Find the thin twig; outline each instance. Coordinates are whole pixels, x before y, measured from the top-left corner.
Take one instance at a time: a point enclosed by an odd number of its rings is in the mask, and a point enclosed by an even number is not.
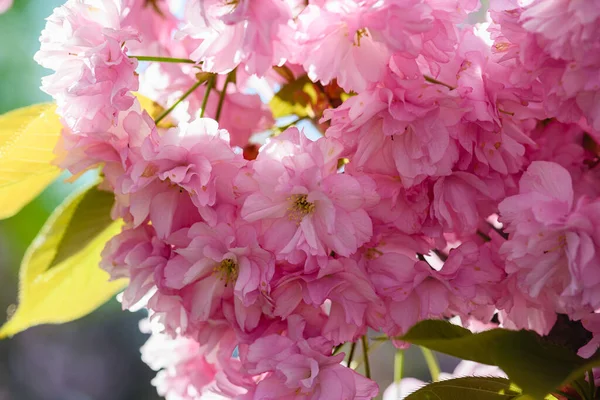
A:
[[[155,120],[155,124],[157,125],[167,116],[184,100],[200,86],[203,82],[202,81],[198,81],[187,91],[170,107],[166,110]]]
[[[203,118],[205,113],[209,95],[215,84],[216,78],[215,74],[208,79],[208,80],[206,88],[206,92],[205,92],[201,108],[200,118]]]
[[[201,62],[198,63],[190,59],[179,58],[163,57],[145,56],[141,56],[129,55],[129,58],[137,59],[139,61],[161,62],[164,63],[179,63],[196,64],[200,64]]]
[[[433,382],[438,381],[440,372],[440,368],[437,360],[434,354],[431,350],[424,347],[420,347],[428,367],[432,380]]]
[[[436,79],[427,75],[424,75],[424,79],[428,82],[435,84],[441,85],[446,87],[451,90],[453,90],[456,88],[452,86]]]
[[[345,343],[340,343],[340,344],[334,347],[332,353],[332,355],[335,355],[336,354],[341,350]]]
[[[216,113],[215,118],[216,121],[220,121],[219,120],[226,95],[227,86],[228,86],[231,81],[232,83],[234,76],[235,78],[236,71],[235,69],[228,74],[227,75],[223,87],[221,91],[218,104]]]
[[[355,351],[356,346],[356,342],[352,342],[348,358],[347,366],[352,369],[351,365]]]
[[[595,398],[596,388],[594,379],[593,370],[591,369],[587,371],[588,378],[588,382],[590,389],[590,398],[593,399]]]
[[[362,342],[363,356],[365,364],[365,376],[370,379],[371,377],[371,373],[369,360],[368,353],[368,340],[365,334],[362,337]]]

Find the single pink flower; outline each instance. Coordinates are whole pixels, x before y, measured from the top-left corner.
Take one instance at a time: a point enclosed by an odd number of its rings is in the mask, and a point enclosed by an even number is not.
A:
[[[509,240],[501,246],[501,252],[507,259],[507,272],[517,274],[519,288],[529,296],[535,298],[544,293],[553,293],[552,298],[556,312],[568,314],[575,318],[591,306],[593,310],[599,306],[598,297],[593,294],[596,287],[600,281],[600,275],[594,266],[598,263],[598,255],[595,249],[597,237],[594,221],[597,221],[600,209],[597,201],[592,202],[584,197],[575,201],[571,177],[566,169],[555,163],[537,161],[532,163],[521,179],[519,185],[520,190],[518,195],[507,198],[500,205],[501,220],[505,225],[505,231],[509,233]]]
[[[121,184],[121,191],[130,196],[130,210],[136,225],[150,218],[164,236],[184,227],[188,227],[199,220],[193,211],[193,205],[205,221],[213,224],[216,220],[216,214],[212,207],[218,199],[234,202],[232,189],[230,183],[244,162],[240,155],[235,155],[228,142],[228,135],[226,131],[218,128],[216,121],[209,119],[199,119],[189,124],[182,124],[177,128],[170,129],[161,136],[156,132],[145,140],[138,155],[134,160]]]
[[[578,355],[582,357],[588,358],[594,355],[597,351],[600,346],[600,314],[594,313],[588,315],[581,320],[581,322],[584,328],[593,334],[592,339],[584,346],[579,349]]]
[[[331,357],[332,342],[320,337],[305,338],[301,335],[304,329],[303,322],[299,322],[296,315],[288,319],[290,326],[288,336],[273,335],[265,336],[256,340],[241,355],[242,362],[248,372],[262,377],[258,382],[242,399],[278,399],[283,398],[309,400],[328,400],[368,400],[376,396],[378,391],[377,384],[339,363],[345,358],[343,353]]]
[[[7,12],[12,6],[13,4],[13,0],[1,0],[0,3],[0,14]]]
[[[176,398],[184,400],[196,400],[210,391],[212,385],[214,391],[217,370],[216,366],[208,362],[202,349],[195,340],[183,337],[171,338],[163,334],[153,334],[141,349],[142,360],[159,373],[151,382],[157,389],[158,394],[170,398]]]
[[[486,182],[474,175],[465,172],[457,171],[450,176],[438,178],[433,187],[433,201],[431,214],[439,220],[445,231],[452,232],[460,237],[475,234],[483,220],[494,211],[495,198],[499,198],[488,185],[493,186],[495,182],[491,180]]]
[[[341,144],[335,140],[323,138],[313,142],[303,139],[297,129],[291,128],[262,150],[257,159],[251,166],[251,175],[255,183],[254,191],[246,197],[241,212],[242,219],[254,223],[261,222],[265,246],[282,258],[292,259],[299,256],[298,251],[310,256],[328,256],[332,251],[341,256],[349,256],[372,235],[372,223],[364,208],[375,203],[377,199],[373,182],[368,179],[359,180],[349,175],[337,172],[337,160],[341,151]]]
[[[337,344],[355,340],[359,336],[365,333],[368,326],[377,329],[381,326],[385,310],[365,272],[351,259],[339,258],[330,260],[315,273],[307,274],[294,273],[284,276],[281,281],[277,283],[272,295],[275,306],[274,314],[283,318],[297,312],[297,307],[302,303],[315,307],[323,307],[328,302],[328,308],[326,321],[322,327],[322,335]]]
[[[122,43],[132,40],[137,40],[137,33],[132,27],[122,24],[125,11],[120,2],[114,0],[104,1],[89,0],[81,1],[70,1],[56,9],[49,18],[40,38],[41,47],[34,57],[39,64],[56,72],[42,79],[42,89],[54,98],[58,106],[58,112],[67,126],[77,132],[100,132],[108,130],[110,126],[116,125],[119,112],[129,109],[135,100],[131,92],[138,89],[138,81],[135,72],[137,61],[128,57]]]
[[[286,2],[272,0],[256,1],[244,0],[233,3],[225,3],[215,0],[206,1],[194,0],[187,3],[185,17],[187,24],[183,29],[182,33],[200,41],[199,45],[191,54],[191,58],[203,63],[203,69],[210,72],[223,73],[228,72],[241,64],[248,74],[264,75],[272,66],[283,64],[290,54],[289,44],[293,31],[288,25],[292,23],[291,10]]]
[[[404,187],[408,188],[423,181],[428,177],[450,175],[453,167],[458,158],[458,147],[454,138],[459,127],[458,123],[462,114],[454,94],[439,85],[430,85],[421,76],[410,80],[400,78],[396,75],[391,75],[385,82],[387,87],[375,89],[371,92],[364,92],[347,100],[333,112],[325,115],[325,119],[332,119],[332,123],[327,132],[328,136],[336,137],[343,141],[348,152],[347,156],[355,165],[356,170],[368,172],[382,172],[392,162]]]
[[[325,85],[335,78],[343,90],[361,92],[372,86],[382,78],[389,59],[390,53],[386,46],[373,40],[366,26],[361,24],[361,15],[368,6],[364,4],[343,0],[328,0],[321,6],[312,3],[307,6],[298,17],[298,39],[299,53],[294,56],[293,62],[302,64],[310,79],[314,81],[320,80]]]
[[[122,305],[125,310],[135,306],[155,288],[154,270],[165,265],[172,255],[170,246],[158,238],[152,226],[143,225],[134,229],[126,229],[108,242],[102,254],[101,268],[108,272],[112,279],[129,278],[129,283],[123,294]]]

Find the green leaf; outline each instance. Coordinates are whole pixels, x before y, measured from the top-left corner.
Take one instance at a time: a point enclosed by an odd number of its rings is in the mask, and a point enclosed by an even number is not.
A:
[[[517,391],[514,391],[509,380],[504,378],[482,377],[465,377],[431,383],[425,386],[408,396],[405,400],[437,400],[441,399],[446,400],[509,400],[518,398],[521,394]]]
[[[121,290],[126,284],[126,280],[110,281],[108,274],[99,268],[100,255],[107,241],[120,231],[121,223],[108,221],[113,199],[111,195],[100,191],[95,187],[85,187],[68,198],[53,212],[28,250],[21,265],[19,281],[19,305],[14,315],[0,330],[0,338],[11,336],[32,326],[44,323],[61,323],[71,321],[86,315],[104,303]]]
[[[60,174],[59,168],[51,164],[55,156],[53,152],[60,135],[62,128],[59,118],[55,113],[56,106],[52,104],[38,104],[31,106],[14,110],[0,116],[0,219],[11,217],[38,195]]]
[[[510,380],[523,389],[524,393],[536,399],[541,399],[558,388],[578,378],[588,369],[600,365],[600,357],[595,356],[590,359],[583,359],[567,349],[548,342],[535,332],[526,330],[516,331],[501,329],[495,329],[475,334],[466,329],[441,320],[426,320],[417,324],[404,335],[398,339],[460,358],[500,367],[508,376]]]
[[[102,232],[109,228],[114,222],[111,217],[110,213],[114,200],[114,194],[104,191],[100,191],[96,188],[93,188],[83,194],[79,204],[75,209],[67,229],[64,232],[57,248],[55,257],[48,268],[51,268],[63,262],[80,251],[88,245],[98,236],[98,232]]]
[[[297,115],[298,117],[315,116],[311,106],[316,103],[318,96],[313,84],[308,77],[305,75],[296,80],[286,84],[278,91],[270,102],[269,105],[273,114],[274,118],[278,118],[291,115]]]

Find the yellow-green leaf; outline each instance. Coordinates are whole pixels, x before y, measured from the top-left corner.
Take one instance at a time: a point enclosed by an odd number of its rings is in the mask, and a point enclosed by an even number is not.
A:
[[[313,118],[314,114],[312,106],[317,100],[318,96],[313,84],[308,77],[305,75],[296,80],[286,84],[278,91],[272,99],[269,104],[274,118],[278,118],[290,115],[296,115],[300,117],[308,116]]]
[[[138,93],[134,93],[134,94],[139,102],[142,109],[145,110],[155,121],[166,109],[158,103],[151,99],[145,96]],[[170,128],[175,126],[172,120],[168,117],[164,119],[157,126],[164,128]]]
[[[524,395],[529,395],[534,399],[543,399],[546,395],[584,375],[587,370],[600,366],[600,352],[588,359],[581,358],[572,350],[550,342],[533,331],[522,330],[516,331],[497,328],[475,334],[466,329],[443,320],[425,320],[418,323],[397,339],[460,358],[486,364],[499,366],[508,376],[510,381],[522,388]]]
[[[516,400],[521,394],[512,390],[510,381],[504,378],[490,377],[464,377],[431,383],[421,388],[407,397],[406,400],[437,400],[441,399],[448,400]]]
[[[59,138],[62,127],[59,118],[55,113],[56,105],[45,103],[14,110],[0,116],[0,219],[7,218],[15,214],[40,193],[59,175],[60,169],[50,163],[54,158],[53,150]]]
[[[133,93],[139,102],[142,109],[144,110],[154,119],[160,115],[165,109],[160,104],[149,98],[145,96],[138,93]]]
[[[28,250],[23,260],[20,271],[19,305],[14,315],[0,330],[0,338],[11,336],[32,326],[45,323],[61,323],[71,321],[86,315],[107,301],[126,285],[126,280],[108,282],[109,275],[99,268],[100,256],[102,250],[109,239],[120,231],[121,224],[117,222],[108,222],[113,200],[111,195],[88,186],[70,196],[52,214]]]

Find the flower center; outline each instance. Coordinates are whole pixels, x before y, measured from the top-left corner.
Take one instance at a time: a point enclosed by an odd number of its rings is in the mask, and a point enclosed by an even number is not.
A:
[[[365,253],[365,258],[369,260],[373,260],[383,255],[383,252],[379,250],[376,248],[368,248],[366,252]]]
[[[215,266],[214,271],[217,275],[219,279],[225,282],[225,286],[236,281],[239,272],[237,263],[233,259],[229,258],[221,261],[219,265]]]
[[[240,0],[224,0],[224,2],[223,2],[225,6],[231,7],[231,11],[235,10],[235,9],[239,4]]]
[[[307,201],[307,194],[297,194],[291,196],[288,198],[292,203],[288,210],[290,211],[289,216],[290,219],[298,222],[299,223],[305,216],[310,214],[314,211],[315,207],[314,203]]]
[[[561,250],[565,247],[567,243],[566,241],[566,237],[563,233],[557,237],[556,241],[556,245],[549,249],[542,252],[545,254],[559,250]]]

